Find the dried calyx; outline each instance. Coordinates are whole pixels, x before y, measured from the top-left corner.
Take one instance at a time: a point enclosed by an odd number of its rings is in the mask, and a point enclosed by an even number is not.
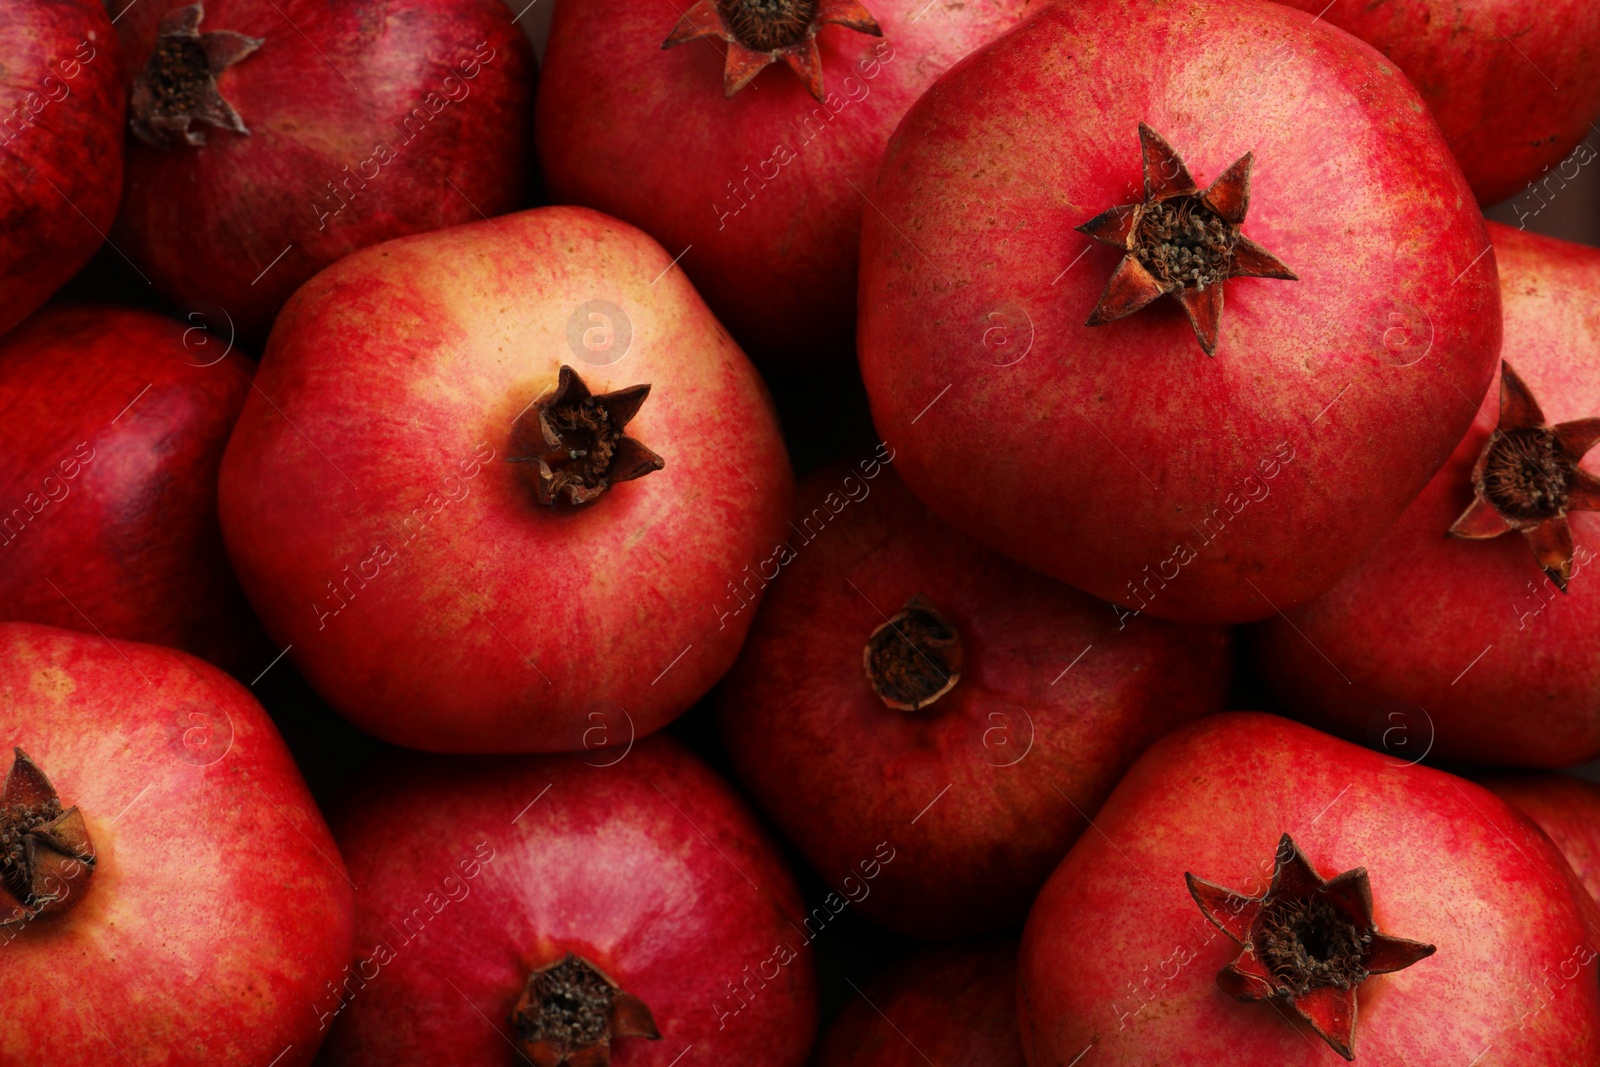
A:
[[[570,506],[590,503],[616,483],[638,478],[665,467],[665,460],[623,431],[649,395],[650,385],[638,385],[595,396],[571,367],[562,365],[555,392],[533,404],[518,418],[511,434],[514,454],[509,461],[529,464],[535,496],[540,504],[553,507],[560,503]]]
[[[661,1037],[648,1007],[639,998],[621,990],[605,973],[584,958],[568,953],[563,959],[532,972],[510,1020],[519,1051],[536,1067],[602,1067],[609,1062],[612,1042],[620,1038],[639,1037],[655,1040]]]
[[[0,882],[18,906],[0,921],[0,925],[10,925],[69,910],[80,901],[95,871],[95,853],[82,815],[75,806],[64,810],[57,794],[47,777],[20,748],[14,749],[14,761],[0,796]]]
[[[1481,452],[1472,476],[1474,500],[1446,533],[1462,539],[1489,539],[1513,530],[1524,534],[1540,566],[1563,593],[1571,576],[1574,542],[1567,513],[1577,510],[1600,511],[1600,479],[1579,468],[1579,461],[1600,439],[1600,418],[1589,418],[1550,426],[1530,391],[1508,363],[1502,362],[1500,409],[1497,425]]]
[[[175,144],[204,145],[205,133],[194,126],[200,122],[248,136],[249,131],[239,115],[219,91],[216,78],[224,70],[253,53],[264,41],[231,31],[198,32],[204,8],[198,3],[168,12],[161,21],[154,52],[134,82],[130,99],[130,128],[139,139],[152,146],[164,148]]]
[[[881,28],[859,0],[699,0],[682,16],[661,47],[665,49],[704,37],[725,41],[724,94],[731,98],[768,65],[781,60],[797,74],[817,101],[825,100],[820,51],[815,38],[824,25],[834,24],[875,36],[882,36]]]
[[[906,602],[903,610],[875,629],[867,641],[863,654],[864,667],[872,689],[887,706],[903,711],[919,711],[929,706],[954,687],[960,679],[963,663],[963,647],[959,633],[925,596],[918,594]]]
[[[1353,1061],[1358,988],[1372,975],[1399,971],[1435,953],[1435,946],[1382,934],[1374,923],[1370,883],[1365,868],[1350,869],[1329,880],[1321,877],[1287,834],[1283,834],[1276,853],[1272,883],[1263,897],[1249,897],[1187,873],[1188,889],[1205,916],[1242,948],[1238,956],[1217,974],[1218,986],[1240,1001],[1278,1000],[1287,1003],[1344,1058]]]
[[[1143,123],[1139,124],[1145,193],[1143,203],[1114,207],[1077,228],[1082,233],[1125,252],[1086,325],[1097,326],[1128,316],[1165,294],[1182,304],[1204,351],[1211,356],[1216,350],[1223,307],[1224,282],[1231,277],[1257,277],[1299,280],[1285,264],[1240,232],[1249,207],[1252,154],[1243,156],[1202,192],[1171,145]]]

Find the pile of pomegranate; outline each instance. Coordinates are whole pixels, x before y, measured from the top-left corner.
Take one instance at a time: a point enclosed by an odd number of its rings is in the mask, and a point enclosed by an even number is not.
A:
[[[1600,1067],[1600,210],[1600,4],[1561,0],[5,0],[0,17],[0,633],[0,1067],[867,1067],[1321,1067]]]

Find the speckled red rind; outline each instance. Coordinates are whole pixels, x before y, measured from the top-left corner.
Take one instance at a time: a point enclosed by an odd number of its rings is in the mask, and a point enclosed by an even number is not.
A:
[[[335,844],[271,720],[244,688],[208,664],[172,650],[24,623],[2,623],[0,635],[0,751],[20,745],[50,779],[65,805],[81,809],[96,853],[96,868],[82,900],[70,913],[29,923],[6,946],[0,996],[29,1023],[0,1028],[0,1063],[17,1064],[112,1062],[138,1067],[255,1067],[277,1061],[279,1067],[307,1067],[324,1035],[308,1007],[349,958],[353,925],[352,891]]]
[[[1232,713],[1202,720],[1160,741],[1131,769],[1097,817],[1099,832],[1082,838],[1042,891],[1025,928],[1019,966],[1019,1012],[1030,1065],[1068,1063],[1086,1048],[1106,1067],[1144,1067],[1181,1062],[1259,1067],[1309,1067],[1338,1061],[1325,1043],[1267,1003],[1238,1003],[1217,987],[1216,974],[1240,948],[1204,919],[1184,884],[1186,871],[1255,896],[1266,889],[1279,836],[1287,832],[1324,877],[1361,865],[1369,871],[1377,926],[1384,932],[1437,945],[1436,954],[1400,972],[1369,978],[1360,988],[1354,1062],[1369,1067],[1451,1062],[1552,1067],[1593,1062],[1600,1051],[1600,990],[1595,983],[1594,906],[1550,840],[1526,818],[1483,788],[1449,774],[1399,761],[1269,715]]]
[[[682,1061],[795,1067],[805,1062],[817,1023],[812,951],[796,931],[804,905],[778,854],[733,791],[676,742],[664,737],[641,742],[614,766],[582,755],[484,759],[415,757],[388,764],[334,821],[358,886],[357,958],[370,961],[380,941],[392,950],[390,963],[359,967],[367,979],[336,1017],[326,1059],[332,1067],[426,1067],[511,1062],[509,1017],[530,971],[573,952],[582,955],[649,1006],[662,1039],[620,1039],[611,1048],[614,1067],[666,1067],[692,1046]],[[781,965],[773,955],[785,945],[793,956]]]
[[[889,147],[863,228],[859,353],[877,430],[901,451],[897,467],[918,496],[980,540],[1091,593],[1181,621],[1237,622],[1266,617],[1329,588],[1419,492],[1465,430],[1492,372],[1500,338],[1496,273],[1478,209],[1419,97],[1392,64],[1344,33],[1281,5],[1250,0],[1084,0],[1053,6],[951,70],[906,116]],[[1248,151],[1255,153],[1246,235],[1279,256],[1301,280],[1230,279],[1216,357],[1205,357],[1181,308],[1167,299],[1114,324],[1084,326],[1121,254],[1073,231],[1101,211],[1139,199],[1139,121],[1166,137],[1203,187]]]
[[[1551,837],[1591,895],[1600,901],[1600,784],[1565,774],[1533,773],[1517,775],[1491,775],[1479,779],[1481,784],[1528,815]]]
[[[1368,555],[1328,593],[1252,631],[1252,656],[1259,672],[1291,715],[1350,738],[1380,745],[1390,726],[1403,725],[1411,747],[1390,749],[1403,759],[1418,757],[1430,742],[1436,757],[1501,765],[1559,767],[1579,764],[1600,754],[1600,519],[1588,511],[1568,513],[1578,552],[1565,596],[1546,580],[1524,538],[1516,533],[1485,541],[1455,540],[1443,535],[1472,500],[1471,471],[1499,414],[1498,374],[1472,425],[1443,469]],[[1501,266],[1505,338],[1502,354],[1527,384],[1552,424],[1600,414],[1600,322],[1593,311],[1600,296],[1600,251],[1490,223],[1490,231]],[[1590,453],[1581,466],[1600,473],[1600,454]]]

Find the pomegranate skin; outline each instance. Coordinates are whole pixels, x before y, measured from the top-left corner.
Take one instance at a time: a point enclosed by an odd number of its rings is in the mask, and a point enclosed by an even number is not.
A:
[[[523,205],[531,170],[529,121],[534,73],[531,45],[496,0],[206,0],[199,32],[231,31],[264,41],[258,49],[218,75],[218,89],[249,129],[248,136],[196,122],[207,143],[157,148],[129,136],[126,187],[115,239],[134,262],[171,299],[221,311],[248,343],[262,343],[279,308],[301,284],[334,260],[381,241],[499,215]],[[118,23],[129,81],[150,58],[161,19],[183,0],[132,4]]]
[[[1555,843],[1591,896],[1600,902],[1600,784],[1556,772],[1485,776],[1480,783],[1531,818]]]
[[[1163,617],[1194,622],[1241,622],[1265,617],[1329,588],[1418,493],[1470,423],[1458,395],[1480,396],[1490,380],[1499,343],[1498,287],[1481,217],[1422,102],[1395,68],[1362,43],[1301,13],[1261,0],[1089,0],[1052,6],[949,72],[909,113],[892,140],[863,225],[859,350],[877,429],[899,449],[901,476],[935,511],[983,542],[1094,595]],[[1245,234],[1285,261],[1301,280],[1229,279],[1216,357],[1207,358],[1177,302],[1166,298],[1107,326],[1084,326],[1121,254],[1073,231],[1075,226],[1141,195],[1140,121],[1170,141],[1203,188],[1249,151],[1255,157]]]
[[[146,312],[102,307],[46,308],[0,342],[0,548],[0,611],[7,617],[179,648],[233,671],[262,666],[266,641],[231,570],[217,521],[216,484],[223,450],[249,388],[254,363],[183,325]]]
[[[1600,584],[1600,518],[1589,512],[1569,512],[1576,550],[1574,575],[1564,596],[1545,577],[1520,534],[1473,542],[1443,536],[1472,500],[1471,472],[1499,415],[1498,374],[1454,454],[1397,523],[1354,569],[1325,595],[1254,629],[1249,645],[1258,672],[1293,716],[1350,739],[1371,740],[1392,725],[1403,726],[1418,746],[1402,755],[1419,758],[1428,739],[1439,759],[1550,768],[1576,765],[1600,755]],[[1552,423],[1600,414],[1600,324],[1591,311],[1600,295],[1600,251],[1490,223],[1490,232],[1500,264],[1504,306],[1504,357],[1522,377]],[[1600,455],[1590,453],[1581,466],[1600,473]]]
[[[100,246],[115,216],[123,178],[123,127],[126,99],[117,59],[115,34],[100,0],[54,0],[0,5],[0,235],[0,335],[17,325],[80,269]]]
[[[358,884],[356,982],[330,991],[314,1009],[334,1025],[325,1059],[331,1067],[464,1067],[508,1061],[511,1015],[530,971],[577,953],[650,1008],[661,1039],[623,1038],[612,1043],[610,1062],[618,1067],[667,1067],[691,1045],[704,1062],[797,1067],[804,1062],[817,1025],[812,956],[794,930],[804,908],[789,871],[735,793],[674,740],[659,737],[641,741],[623,758],[573,755],[485,759],[410,757],[392,763],[386,781],[355,795],[335,821]],[[380,943],[393,951],[376,976],[361,961],[375,961]],[[788,946],[785,964],[773,959],[775,946]]]
[[[394,743],[437,751],[558,751],[624,741],[656,730],[700,698],[734,661],[751,616],[723,626],[714,609],[727,582],[779,540],[792,507],[792,477],[773,409],[760,379],[658,244],[633,228],[583,208],[547,208],[399,240],[354,254],[309,282],[283,311],[223,460],[218,501],[225,540],[244,588],[266,627],[320,694],[360,727]],[[574,366],[596,395],[646,382],[653,388],[625,431],[666,459],[664,469],[615,486],[582,508],[540,506],[511,438],[517,418],[556,386],[562,364]],[[598,364],[579,342],[594,300],[629,327],[630,347]]]
[[[724,43],[698,40],[663,51],[661,45],[689,5],[670,0],[561,0],[554,12],[536,110],[535,137],[543,174],[553,200],[590,206],[640,226],[677,255],[689,248],[680,263],[718,316],[756,359],[794,364],[851,357],[860,227],[870,183],[893,127],[935,78],[966,54],[1016,24],[1039,0],[972,0],[962,5],[927,5],[926,0],[863,0],[883,30],[882,39],[830,25],[817,36],[827,97],[819,104],[793,72],[778,62],[731,99],[723,96]]]
[[[869,983],[859,997],[848,1002],[819,1048],[816,1067],[920,1067],[927,1063],[997,1067],[1025,1067],[1017,1024],[1015,985],[1017,948],[1013,941],[989,941],[929,948],[898,963]]]
[[[777,577],[738,662],[718,692],[721,733],[742,783],[785,836],[862,915],[902,933],[932,939],[959,937],[1021,923],[1037,891],[1129,765],[1156,738],[1194,717],[1222,709],[1232,667],[1227,631],[1144,619],[1120,625],[1112,606],[1050,581],[979,545],[942,522],[915,499],[891,470],[870,458],[855,468],[822,471],[807,480],[791,546],[796,557]],[[892,709],[875,692],[864,669],[863,650],[874,631],[919,593],[960,633],[965,667],[954,688],[917,712]],[[886,840],[895,858],[878,866],[877,845]],[[830,507],[846,505],[830,523]]]
[[[1279,0],[1320,17],[1378,48],[1405,73],[1428,103],[1457,161],[1481,203],[1492,204],[1513,195],[1564,157],[1584,138],[1600,108],[1600,8],[1586,0],[1478,0],[1464,5],[1451,0],[1415,0],[1401,4],[1374,4],[1361,0]]]
[[[1280,835],[1287,832],[1324,878],[1361,865],[1369,871],[1376,924],[1384,933],[1437,945],[1436,954],[1396,973],[1371,977],[1360,987],[1355,1061],[1368,1067],[1473,1062],[1482,1066],[1590,1064],[1600,1055],[1600,995],[1587,920],[1596,914],[1560,853],[1536,826],[1485,789],[1443,772],[1397,761],[1280,718],[1254,713],[1230,713],[1193,723],[1155,744],[1120,783],[1095,821],[1101,832],[1083,836],[1040,894],[1024,932],[1019,965],[1019,1004],[1025,1050],[1032,1065],[1066,1063],[1092,1044],[1096,1061],[1117,1067],[1176,1063],[1279,1067],[1339,1062],[1324,1042],[1266,1003],[1239,1003],[1218,988],[1216,974],[1240,948],[1205,920],[1185,884],[1185,872],[1255,896],[1267,888]]]
[[[353,943],[353,896],[337,847],[272,722],[246,689],[215,668],[182,652],[32,624],[0,622],[0,743],[21,747],[50,779],[65,806],[80,807],[97,859],[78,906],[7,930],[0,992],[14,1021],[0,1030],[0,1063],[10,1067],[120,1063],[138,1067],[260,1067],[308,1067],[322,1038],[308,1005],[348,959]]]

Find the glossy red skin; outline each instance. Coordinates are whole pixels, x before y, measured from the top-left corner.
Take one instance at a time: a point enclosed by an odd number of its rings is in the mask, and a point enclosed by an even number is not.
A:
[[[1406,74],[1429,104],[1454,155],[1481,203],[1495,203],[1517,192],[1563,158],[1589,133],[1591,120],[1600,112],[1600,7],[1583,0],[1411,0],[1405,3],[1375,3],[1359,0],[1279,0],[1320,17],[1378,48]]]
[[[860,996],[848,1002],[819,1048],[816,1067],[921,1067],[927,1063],[995,1067],[1023,1067],[1025,1062],[1017,1027],[1015,984],[1017,949],[1014,941],[992,942],[941,946],[925,950],[898,963],[866,985]]]
[[[99,0],[53,0],[49,2],[9,3],[0,8],[0,234],[0,334],[22,321],[84,265],[99,246],[116,213],[123,178],[123,132],[126,101],[110,21]]]
[[[224,535],[242,583],[263,621],[319,693],[363,728],[395,743],[437,751],[558,751],[618,743],[654,731],[696,701],[733,662],[750,615],[723,626],[716,610],[727,584],[778,540],[792,505],[792,478],[771,403],[757,375],[658,244],[631,227],[585,209],[551,207],[398,241],[351,256],[304,287],[282,314],[223,462],[219,496]],[[614,487],[583,509],[555,511],[537,504],[523,464],[508,464],[512,422],[555,381],[562,363],[575,365],[595,394],[647,382],[653,389],[626,431],[665,458],[665,469]],[[568,320],[590,299],[610,299],[632,319],[632,348],[608,366],[582,362],[568,346]]]
[[[913,109],[892,140],[863,228],[859,350],[877,429],[901,451],[900,473],[924,501],[977,539],[1095,595],[1186,622],[1237,622],[1265,617],[1327,589],[1418,493],[1469,424],[1458,393],[1477,397],[1488,384],[1499,342],[1497,278],[1479,212],[1419,98],[1394,68],[1367,47],[1303,14],[1260,0],[1086,0],[1052,6],[946,75]],[[1139,121],[1167,137],[1203,188],[1246,152],[1255,152],[1251,201],[1243,232],[1285,261],[1302,280],[1230,279],[1216,357],[1206,357],[1180,307],[1169,297],[1111,325],[1084,326],[1121,254],[1072,230],[1103,210],[1140,199]],[[1417,348],[1390,315],[1432,319],[1432,350],[1407,367]]]
[[[264,40],[258,50],[219,75],[218,86],[250,131],[247,136],[199,123],[207,144],[158,149],[129,136],[127,188],[118,224],[119,246],[173,300],[220,306],[244,338],[258,343],[286,298],[320,269],[362,247],[511,211],[524,203],[531,169],[530,117],[534,64],[529,43],[498,0],[207,0],[199,31],[229,30]],[[131,79],[149,59],[161,17],[182,2],[135,4],[118,23]],[[418,106],[434,116],[418,131],[401,123]],[[326,186],[331,180],[350,198],[342,210],[322,218],[341,201]],[[480,65],[474,78],[462,80],[458,67],[463,61]],[[375,161],[380,143],[394,152],[389,163]]]
[[[1024,1046],[1034,1067],[1068,1062],[1092,1043],[1096,1062],[1116,1067],[1181,1063],[1282,1067],[1340,1062],[1327,1044],[1266,1004],[1238,1003],[1216,986],[1215,976],[1240,948],[1204,919],[1184,884],[1186,871],[1253,896],[1266,891],[1280,834],[1287,832],[1325,878],[1361,865],[1368,868],[1378,929],[1438,946],[1435,954],[1398,973],[1371,977],[1360,987],[1354,1056],[1365,1067],[1479,1062],[1480,1066],[1593,1064],[1600,1049],[1600,996],[1588,919],[1596,914],[1560,853],[1537,827],[1485,789],[1451,775],[1392,759],[1271,715],[1232,713],[1205,719],[1158,741],[1123,779],[1096,820],[1100,833],[1083,836],[1040,894],[1024,932],[1019,967],[1019,997]]]
[[[357,885],[357,959],[376,959],[376,945],[388,945],[394,958],[345,998],[325,1058],[330,1067],[465,1067],[511,1059],[509,1019],[530,972],[575,952],[649,1005],[662,1039],[627,1038],[613,1042],[610,1062],[618,1067],[665,1067],[692,1045],[696,1062],[802,1065],[817,1026],[812,957],[792,928],[804,910],[792,876],[737,794],[680,745],[665,737],[642,741],[624,758],[573,755],[488,759],[410,758],[388,765],[383,781],[356,795],[335,821]],[[755,971],[785,942],[795,955],[762,985]],[[417,906],[428,916],[428,937],[395,926]],[[749,981],[746,1007],[719,1016],[717,1005]],[[482,843],[492,855],[469,880],[459,862],[473,859]],[[318,1011],[332,1011],[339,999],[330,995]]]
[[[1534,773],[1518,775],[1495,775],[1482,778],[1480,783],[1534,820],[1558,847],[1591,896],[1600,902],[1600,784],[1565,774]]]
[[[353,944],[353,895],[337,847],[274,726],[247,690],[212,666],[177,651],[24,623],[0,623],[0,744],[22,747],[51,780],[65,806],[79,806],[96,852],[96,868],[75,909],[27,922],[7,944],[0,993],[17,1022],[0,1029],[0,1062],[7,1064],[125,1063],[133,1067],[254,1067],[276,1061],[279,1067],[307,1067],[322,1037],[307,1005],[344,964]]]
[[[264,666],[265,641],[229,565],[217,520],[216,485],[223,449],[249,389],[254,364],[236,351],[221,358],[222,346],[178,322],[140,311],[97,307],[47,308],[0,342],[0,611],[5,616],[183,649],[232,670]]]
[[[1252,644],[1257,670],[1293,716],[1352,739],[1364,739],[1392,713],[1403,715],[1417,740],[1434,737],[1433,755],[1446,759],[1516,766],[1557,767],[1577,765],[1600,754],[1600,589],[1592,575],[1600,570],[1600,517],[1584,511],[1568,514],[1579,550],[1566,596],[1545,578],[1521,534],[1474,542],[1442,536],[1472,500],[1471,472],[1499,415],[1498,375],[1451,459],[1373,550],[1327,594],[1255,629]],[[1593,311],[1600,292],[1600,250],[1489,224],[1501,270],[1506,332],[1503,355],[1528,385],[1548,419],[1557,422],[1600,414],[1600,323]],[[1600,454],[1591,453],[1581,465],[1600,473]]]
[[[1036,0],[985,0],[928,6],[926,0],[864,0],[885,34],[881,39],[832,25],[818,33],[827,99],[819,105],[787,66],[775,63],[730,100],[723,92],[724,43],[700,40],[663,51],[661,45],[689,5],[673,0],[564,0],[555,7],[537,104],[536,141],[543,174],[553,200],[591,206],[642,227],[676,255],[691,247],[680,263],[718,316],[757,359],[797,363],[850,357],[863,200],[894,126],[933,80],[967,53],[1002,33],[1039,5]],[[793,127],[819,110],[833,119],[814,118],[810,140]],[[786,165],[777,161],[779,144],[794,156]],[[743,201],[728,190],[729,181],[743,191]]]
[[[956,937],[1018,924],[1037,891],[1124,771],[1151,741],[1193,717],[1222,709],[1232,663],[1226,630],[1133,619],[1121,630],[1113,607],[1034,573],[964,537],[921,505],[892,472],[877,466],[877,478],[863,478],[869,468],[824,470],[806,481],[797,524],[825,504],[830,489],[847,508],[826,525],[811,521],[788,540],[796,555],[774,582],[743,654],[718,693],[723,737],[743,784],[782,832],[863,915],[900,932],[927,938]],[[961,633],[966,666],[956,687],[919,713],[891,709],[872,691],[863,666],[863,648],[873,631],[918,593],[925,595]],[[873,876],[875,845],[888,840],[895,857]]]

